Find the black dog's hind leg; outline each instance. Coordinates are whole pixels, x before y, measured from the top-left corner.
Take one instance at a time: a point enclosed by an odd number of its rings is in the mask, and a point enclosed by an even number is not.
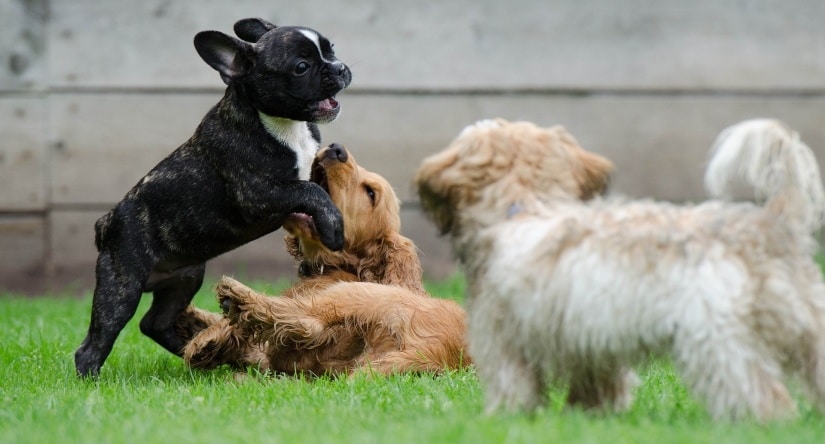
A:
[[[157,283],[153,288],[153,301],[150,308],[140,323],[140,328],[143,333],[174,354],[181,356],[185,344],[183,340],[176,332],[176,322],[178,317],[187,307],[203,283],[205,264],[194,265],[177,271],[171,276]]]
[[[96,285],[93,298],[90,324],[87,336],[75,353],[76,370],[79,376],[98,376],[101,367],[111,351],[117,336],[134,315],[142,295],[145,278],[148,273],[133,268],[127,273],[119,273],[126,268],[131,268],[118,263],[118,259],[113,257],[107,252],[102,252],[98,257],[96,269]]]

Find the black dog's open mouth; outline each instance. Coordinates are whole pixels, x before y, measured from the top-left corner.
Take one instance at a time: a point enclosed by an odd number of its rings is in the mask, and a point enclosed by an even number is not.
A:
[[[318,102],[318,112],[331,112],[337,110],[339,106],[339,104],[333,96],[329,98],[325,99]]]
[[[336,119],[340,111],[340,106],[333,96],[319,101],[315,104],[313,113],[313,121],[316,123],[327,123]]]
[[[312,121],[316,123],[329,123],[336,119],[341,111],[341,106],[335,98],[334,96],[331,96],[308,105],[312,114]]]

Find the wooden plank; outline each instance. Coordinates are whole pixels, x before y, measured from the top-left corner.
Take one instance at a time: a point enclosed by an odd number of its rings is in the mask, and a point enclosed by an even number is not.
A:
[[[44,267],[46,259],[45,222],[43,217],[21,216],[0,216],[0,267],[0,288],[6,287],[2,283],[16,280],[15,275],[29,273],[35,269]]]
[[[431,89],[444,90],[487,89],[725,89],[822,89],[825,85],[825,27],[821,26],[825,3],[818,0],[802,0],[794,2],[721,0],[597,1],[562,0],[549,2],[476,0],[420,3],[387,3],[376,0],[320,2],[275,3],[259,0],[240,3],[188,1],[77,0],[69,2],[53,2],[49,34],[50,84],[61,87],[220,87],[217,74],[200,60],[192,46],[194,33],[208,28],[230,32],[235,19],[259,15],[281,24],[305,24],[333,38],[339,57],[352,66],[354,77],[353,89]]]
[[[46,40],[46,22],[48,18],[48,0],[22,1],[0,0],[0,41],[4,43],[0,49],[0,90],[21,90],[42,87],[45,81],[47,55]]]
[[[513,120],[530,120],[542,125],[564,124],[587,149],[609,156],[617,166],[613,189],[624,194],[674,200],[697,200],[705,197],[701,179],[710,143],[723,127],[750,117],[779,117],[793,126],[816,152],[821,166],[825,171],[825,137],[820,118],[825,112],[825,96],[757,97],[741,96],[573,95],[378,95],[342,94],[343,116],[322,128],[325,143],[339,142],[351,149],[361,165],[387,177],[403,200],[416,200],[411,178],[422,158],[445,147],[463,127],[482,118],[501,117]],[[54,134],[59,144],[51,162],[52,200],[60,205],[115,203],[143,175],[190,134],[205,111],[217,98],[209,94],[112,95],[61,95],[53,99]]]
[[[64,267],[79,264],[89,264],[90,272],[93,273],[97,252],[94,243],[94,222],[106,211],[60,210],[50,212],[49,243],[52,265],[56,273],[62,273]]]
[[[27,211],[44,209],[46,205],[46,171],[47,151],[45,133],[46,100],[42,98],[12,97],[0,97],[0,162],[0,210],[18,210]]]
[[[196,95],[178,94],[143,95],[137,94],[89,95],[55,95],[51,101],[52,118],[51,122],[55,148],[50,166],[52,202],[59,204],[82,204],[113,203],[119,201],[134,184],[162,159],[189,138],[205,113],[219,100],[220,94],[200,94]]]

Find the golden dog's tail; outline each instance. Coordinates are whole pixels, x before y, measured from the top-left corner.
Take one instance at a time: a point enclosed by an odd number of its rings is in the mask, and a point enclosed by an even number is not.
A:
[[[770,119],[753,119],[741,122],[724,129],[717,138],[711,151],[711,158],[705,174],[705,187],[713,198],[731,198],[738,181],[743,181],[752,188],[757,201],[763,202],[767,210],[788,221],[800,224],[812,233],[822,226],[825,219],[825,194],[816,158],[810,148],[800,140],[799,134],[778,120]]]

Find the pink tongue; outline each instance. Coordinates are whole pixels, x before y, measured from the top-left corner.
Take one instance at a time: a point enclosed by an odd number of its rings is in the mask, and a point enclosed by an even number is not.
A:
[[[320,110],[331,110],[335,108],[336,103],[334,100],[330,98],[331,99],[326,99],[319,102],[319,106],[318,104]]]

